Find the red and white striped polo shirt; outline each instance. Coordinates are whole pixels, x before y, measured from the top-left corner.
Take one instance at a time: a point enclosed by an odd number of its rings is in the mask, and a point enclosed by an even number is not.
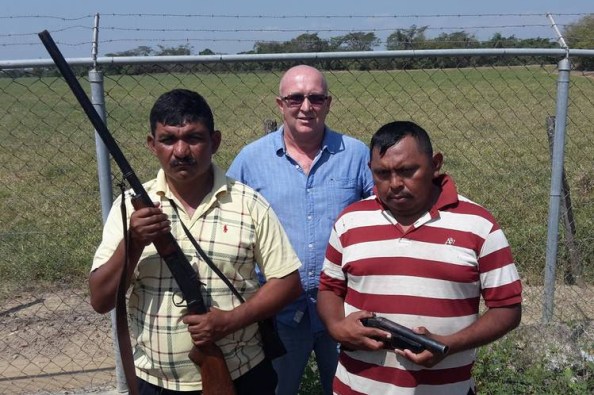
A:
[[[521,284],[507,239],[491,214],[481,206],[457,194],[455,184],[449,176],[443,175],[437,180],[441,185],[441,194],[433,208],[421,218],[405,233],[388,210],[374,196],[351,205],[344,210],[336,221],[330,238],[320,282],[320,290],[329,290],[344,298],[345,315],[360,310],[371,311],[408,327],[426,326],[432,333],[446,335],[457,332],[477,320],[481,295],[487,307],[502,307],[521,303]],[[475,349],[452,354],[430,369],[415,364],[389,350],[371,352],[367,351],[341,352],[334,384],[334,392],[339,394],[465,394],[473,386],[471,371],[475,356]]]

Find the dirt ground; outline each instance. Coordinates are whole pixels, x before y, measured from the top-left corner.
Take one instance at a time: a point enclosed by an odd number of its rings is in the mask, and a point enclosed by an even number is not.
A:
[[[115,388],[115,368],[113,347],[111,337],[110,315],[99,315],[90,308],[86,291],[66,289],[38,294],[23,292],[4,302],[0,308],[0,394],[70,394],[105,390]]]
[[[24,291],[1,303],[0,312],[0,393],[9,395],[32,394],[70,394],[93,393],[115,389],[116,384],[110,315],[100,315],[91,310],[86,290],[77,290],[69,288],[36,294]],[[560,335],[559,326],[569,327],[565,324],[587,323],[588,331],[592,330],[592,320],[594,316],[594,287],[558,286],[555,291],[554,320],[556,327],[542,325],[543,288],[525,286],[522,326],[539,328],[536,337],[548,342],[552,339],[562,340],[570,335]],[[590,343],[594,345],[594,333],[589,331]],[[554,331],[549,337],[548,330]]]

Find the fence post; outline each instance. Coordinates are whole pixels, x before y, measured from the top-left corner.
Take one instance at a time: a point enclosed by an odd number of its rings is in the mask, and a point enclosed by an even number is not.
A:
[[[562,177],[562,196],[560,210],[565,232],[565,246],[568,252],[569,263],[565,270],[564,277],[565,284],[572,285],[583,285],[582,274],[582,264],[578,246],[575,241],[576,231],[576,227],[571,198],[571,193],[565,170],[563,168]],[[550,154],[552,155],[553,140],[555,125],[555,116],[547,116],[547,135],[549,142],[549,146]]]
[[[109,151],[96,131],[95,136],[97,163],[103,225],[105,223],[113,202],[113,194],[111,178],[111,171]],[[102,72],[92,69],[88,73],[91,90],[91,101],[95,109],[102,119],[106,122],[104,94],[104,81]],[[121,362],[115,322],[115,308],[110,313],[115,365],[116,385],[117,392],[127,392],[127,387]]]
[[[98,175],[102,214],[102,223],[105,224],[113,202],[113,194],[111,176],[110,155],[108,150],[99,134],[95,131],[96,154],[97,158]],[[103,73],[97,70],[98,40],[100,15],[95,13],[93,28],[92,51],[93,66],[89,73],[89,80],[91,88],[91,102],[101,119],[107,124],[106,117]],[[120,354],[116,325],[116,313],[114,308],[110,313],[112,341],[115,365],[116,389],[119,393],[124,393],[128,390]]]
[[[556,118],[553,145],[551,172],[551,181],[546,253],[544,287],[544,294],[542,322],[546,324],[550,322],[553,316],[554,300],[556,262],[557,258],[558,240],[560,203],[562,188],[562,179],[564,163],[564,153],[566,122],[569,88],[570,64],[567,56],[558,63],[558,69],[556,107]]]
[[[99,135],[95,132],[96,151],[99,183],[103,223],[105,222],[113,202],[113,195],[111,177],[111,172],[109,152],[103,142]],[[93,70],[89,71],[89,80],[91,87],[91,101],[97,112],[105,122],[105,110],[103,80],[102,72]]]

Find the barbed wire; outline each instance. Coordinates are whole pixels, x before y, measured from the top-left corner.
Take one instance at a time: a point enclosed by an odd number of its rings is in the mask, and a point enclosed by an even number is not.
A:
[[[319,33],[326,32],[349,33],[360,31],[352,29],[340,29],[336,28],[328,29],[285,29],[279,28],[247,29],[206,29],[186,28],[182,29],[170,28],[125,28],[114,26],[106,26],[101,29],[120,31],[155,32],[202,32],[225,33],[257,32],[272,33],[286,33],[303,32],[308,33],[315,32]],[[525,24],[521,25],[503,25],[481,26],[438,27],[433,28],[429,26],[425,30],[456,30],[479,29],[515,28],[536,27],[545,27],[550,26],[547,24]],[[386,32],[398,30],[392,27],[390,28],[381,28],[365,29],[366,32]]]
[[[361,32],[361,29],[340,29],[336,28],[330,29],[283,29],[279,28],[245,29],[233,29],[179,28],[130,28],[114,26],[104,26],[100,28],[103,31],[166,33],[352,33]],[[523,24],[521,25],[494,25],[472,26],[439,27],[423,26],[426,31],[460,31],[490,29],[509,29],[539,27],[547,27],[550,25],[544,24]],[[390,28],[383,28],[363,29],[367,33],[374,33],[393,32],[399,30],[405,30],[410,28],[392,27]],[[0,38],[21,37],[37,37],[38,32],[29,32],[25,33],[10,33],[4,34],[0,33]],[[90,31],[94,28],[91,27],[78,25],[59,29],[52,29],[52,33],[64,32],[70,30],[80,29]],[[208,41],[255,41],[259,39],[247,39],[225,40],[210,39]],[[562,29],[568,25],[558,24]],[[85,44],[89,43],[89,40],[80,43]],[[111,40],[114,41],[123,41],[121,40]],[[133,41],[137,40],[132,38]]]
[[[71,26],[63,28],[56,29],[52,29],[52,32],[55,33],[78,29],[88,30],[92,30],[92,25],[91,27],[87,26],[77,25],[75,26]],[[37,36],[38,32],[27,32],[25,33],[13,33],[1,34],[0,32],[0,37],[9,37],[30,36]]]
[[[413,14],[399,15],[395,14],[387,15],[287,15],[235,14],[168,14],[146,13],[101,13],[102,16],[123,17],[173,17],[194,18],[198,17],[211,18],[258,19],[292,19],[296,18],[303,19],[331,19],[344,18],[351,19],[394,18],[433,18],[466,17],[515,17],[538,16],[547,16],[543,13],[499,13],[477,14]],[[85,16],[69,18],[59,16],[41,15],[0,16],[0,19],[41,18],[59,19],[64,21],[77,20],[88,18],[93,18],[95,14],[90,14]],[[589,13],[555,13],[554,16],[581,16],[586,15]]]
[[[47,15],[0,15],[0,20],[7,19],[53,19],[65,21],[76,21],[95,17],[93,15],[88,15],[77,17],[67,18],[67,17]]]
[[[262,42],[269,43],[283,43],[302,34],[320,34],[321,38],[354,33],[374,33],[382,44],[391,32],[404,31],[414,28],[423,30],[429,39],[440,34],[452,32],[465,32],[479,43],[488,42],[495,33],[516,38],[538,38],[556,42],[557,38],[544,13],[430,14],[338,15],[213,14],[197,13],[192,14],[122,13],[102,13],[99,25],[101,50],[113,53],[119,51],[106,47],[106,43],[120,46],[126,43],[136,44],[173,43],[205,43],[231,47],[235,43],[244,47]],[[13,29],[7,32],[3,26],[26,19],[51,20],[53,25],[45,28],[55,34],[56,42],[64,47],[89,47],[92,43],[93,20],[99,14],[90,14],[74,17],[40,15],[1,15],[0,22],[0,47],[13,48],[39,46],[38,32],[24,32]],[[558,28],[563,30],[577,19],[591,13],[554,13]],[[207,20],[233,19],[242,21],[245,26],[227,27],[216,21],[212,26],[194,27],[196,18]],[[345,27],[326,24],[320,27],[309,26],[305,21],[318,19],[365,21],[352,23]],[[288,26],[275,26],[271,23],[264,25],[264,20],[292,20]],[[152,18],[168,19],[166,26],[158,26],[152,20],[150,26],[143,25]],[[170,19],[191,20],[193,26],[186,26],[181,22],[172,25]],[[136,26],[130,27],[130,22],[123,20],[134,18]],[[398,21],[392,26],[388,24],[390,20]],[[410,21],[405,27],[402,22],[406,19]],[[80,24],[85,20],[89,20],[87,26]],[[81,31],[74,35],[67,34],[74,31]],[[458,18],[459,24],[450,19]],[[29,29],[34,23],[27,22]],[[467,18],[474,18],[470,24]],[[233,53],[232,50],[219,53]],[[539,34],[529,33],[538,30]],[[89,39],[80,39],[86,35]]]

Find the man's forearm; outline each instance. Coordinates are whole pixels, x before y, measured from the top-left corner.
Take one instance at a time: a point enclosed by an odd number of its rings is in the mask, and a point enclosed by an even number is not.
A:
[[[95,311],[102,313],[106,313],[115,307],[115,297],[120,280],[121,269],[125,262],[125,251],[123,240],[118,246],[109,260],[103,265],[92,272],[89,277],[89,284],[91,304]],[[137,246],[132,242],[128,251],[130,264],[126,276],[126,289],[129,285],[137,263],[143,251],[143,247]]]
[[[345,318],[344,307],[344,299],[340,297],[331,291],[318,291],[317,309],[319,316],[331,335],[333,334],[332,328],[334,324],[338,323]]]
[[[443,338],[450,347],[450,354],[482,346],[492,342],[498,339],[519,325],[521,318],[521,304],[506,307],[492,308],[486,311],[476,322],[456,333]]]

